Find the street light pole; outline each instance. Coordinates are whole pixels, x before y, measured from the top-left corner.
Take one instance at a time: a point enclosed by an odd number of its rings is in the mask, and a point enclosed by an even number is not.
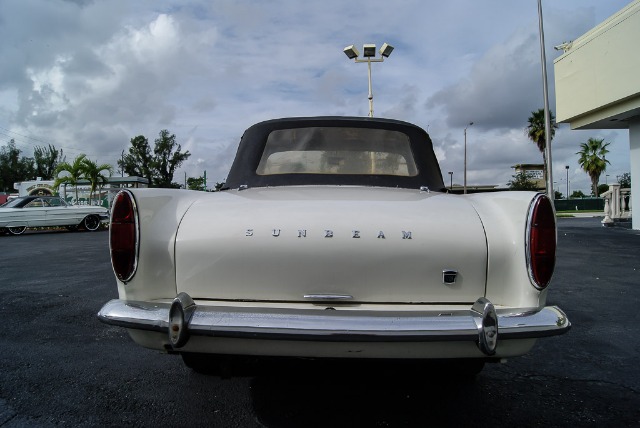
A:
[[[452,183],[453,171],[449,171],[448,173],[450,176],[450,190],[452,190]]]
[[[546,59],[544,40],[544,35],[542,9],[541,0],[538,0],[539,33],[541,54],[541,59],[543,87],[545,126],[545,153],[546,163],[545,167],[546,173],[546,186],[548,198],[553,198],[554,193],[553,188],[552,166],[551,133],[551,129],[549,105],[548,88],[547,78]]]
[[[569,199],[569,180],[568,176],[569,172],[569,165],[566,165],[565,167],[566,171],[567,187],[567,194],[566,198]]]
[[[357,63],[367,63],[368,67],[368,87],[369,117],[373,117],[373,102],[372,81],[371,62],[384,62],[384,58],[388,58],[394,48],[390,45],[384,42],[379,52],[381,56],[379,58],[375,58],[376,54],[376,46],[373,44],[367,44],[363,45],[363,56],[367,59],[358,59],[359,54],[358,50],[352,45],[345,47],[343,51],[349,59],[353,59]]]
[[[372,82],[371,61],[371,59],[367,57],[368,71],[368,89],[369,111],[369,117],[373,117],[373,103]]]
[[[468,127],[473,125],[474,122],[470,122],[464,129],[464,188],[463,193],[467,195],[467,129]]]

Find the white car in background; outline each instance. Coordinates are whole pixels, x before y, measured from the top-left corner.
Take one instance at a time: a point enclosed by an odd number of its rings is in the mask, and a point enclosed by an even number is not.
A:
[[[61,226],[71,229],[80,227],[90,231],[97,231],[102,221],[109,220],[109,210],[103,207],[93,206],[84,206],[68,205],[60,196],[25,196],[15,198],[8,201],[0,207],[0,231],[7,232],[14,235],[21,235],[27,228]]]
[[[419,127],[400,121],[373,118],[323,117],[280,119],[258,123],[245,132],[223,191],[213,193],[165,189],[126,189],[114,198],[110,228],[110,251],[119,297],[105,304],[97,316],[102,322],[127,328],[132,338],[142,346],[181,355],[187,365],[197,371],[216,372],[219,363],[246,356],[323,358],[451,359],[461,371],[478,372],[486,362],[527,354],[538,338],[565,333],[571,325],[561,308],[545,305],[555,262],[556,228],[553,204],[543,193],[509,192],[457,195],[447,193],[429,135]]]

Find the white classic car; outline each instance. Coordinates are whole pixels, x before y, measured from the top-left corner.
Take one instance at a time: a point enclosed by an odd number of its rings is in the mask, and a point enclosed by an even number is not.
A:
[[[126,327],[134,341],[145,347],[181,354],[186,364],[198,371],[209,371],[216,362],[242,356],[432,359],[453,360],[477,373],[486,361],[497,361],[527,353],[538,338],[566,333],[571,325],[561,308],[546,305],[547,290],[555,265],[556,231],[554,206],[545,195],[531,192],[507,192],[461,195],[447,194],[429,135],[418,127],[401,121],[372,118],[320,117],[270,120],[253,126],[245,132],[223,191],[213,193],[158,189],[126,189],[116,195],[110,225],[110,252],[120,298],[106,303],[97,316],[107,324]]]
[[[94,231],[98,229],[102,221],[108,221],[110,212],[105,207],[91,206],[69,205],[60,196],[25,196],[12,199],[0,206],[0,232],[7,232],[14,235],[21,235],[27,228],[61,226],[71,229],[81,227],[89,231]]]

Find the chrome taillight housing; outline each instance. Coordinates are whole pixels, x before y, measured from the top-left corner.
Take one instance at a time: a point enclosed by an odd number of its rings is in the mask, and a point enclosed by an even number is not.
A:
[[[549,285],[554,271],[557,240],[555,212],[551,201],[546,195],[540,194],[533,199],[530,207],[527,222],[526,240],[527,248],[527,265],[530,278],[534,286],[539,289],[543,289]]]
[[[116,196],[113,203],[110,228],[110,250],[112,266],[115,274],[118,279],[126,283],[135,275],[138,260],[139,238],[139,227],[137,207],[132,192],[125,190],[121,190]]]

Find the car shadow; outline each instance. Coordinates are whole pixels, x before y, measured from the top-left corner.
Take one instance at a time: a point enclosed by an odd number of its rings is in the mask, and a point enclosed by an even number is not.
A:
[[[289,361],[264,367],[251,381],[251,393],[255,413],[261,423],[268,427],[287,426],[323,427],[356,426],[420,426],[467,425],[476,424],[478,415],[473,409],[485,401],[487,385],[481,376],[457,376],[448,365],[435,363],[351,361],[347,362]]]
[[[66,234],[79,232],[83,233],[88,232],[82,228],[69,229],[62,227],[50,227],[48,228],[37,228],[29,229],[25,230],[22,234],[16,235],[11,234],[5,231],[2,233],[0,233],[0,237],[13,238],[23,239],[28,236],[34,236],[50,234],[50,235],[57,234]],[[98,229],[89,233],[108,232],[108,227],[101,227]]]

